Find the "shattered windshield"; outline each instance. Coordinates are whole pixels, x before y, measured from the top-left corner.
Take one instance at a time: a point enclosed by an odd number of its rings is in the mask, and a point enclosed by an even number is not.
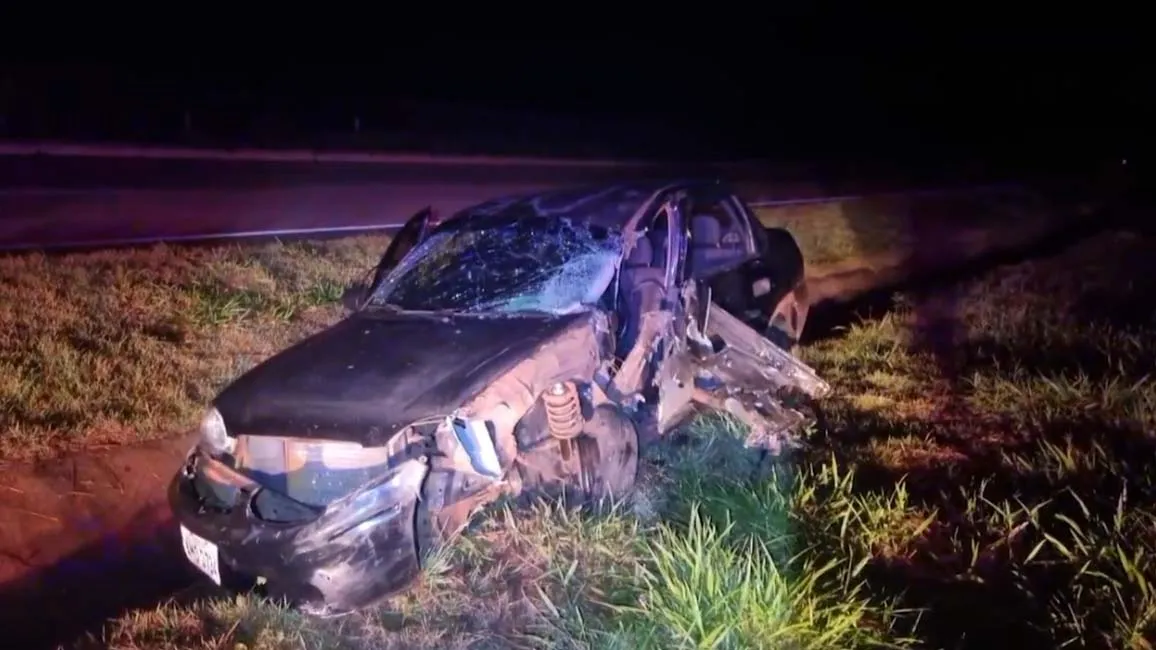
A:
[[[597,302],[613,280],[622,251],[622,234],[605,228],[575,223],[567,219],[532,216],[478,216],[446,224],[408,254],[374,292],[369,305],[391,305],[404,310],[473,313],[490,311],[568,313],[582,310]]]

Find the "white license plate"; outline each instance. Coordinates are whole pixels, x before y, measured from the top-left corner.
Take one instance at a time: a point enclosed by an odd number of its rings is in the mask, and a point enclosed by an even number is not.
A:
[[[193,533],[182,525],[181,529],[182,545],[185,553],[190,562],[201,571],[212,579],[217,585],[221,585],[221,580],[218,549],[217,545]]]

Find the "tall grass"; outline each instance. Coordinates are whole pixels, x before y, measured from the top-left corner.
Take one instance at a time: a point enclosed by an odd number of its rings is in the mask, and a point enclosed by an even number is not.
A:
[[[920,346],[922,301],[911,295],[884,318],[861,322],[803,353],[837,389],[808,438],[809,449],[770,462],[742,448],[742,430],[729,418],[705,415],[645,458],[639,490],[630,500],[598,513],[547,503],[527,510],[504,506],[491,510],[428,567],[426,578],[413,593],[341,622],[304,622],[273,604],[251,599],[215,601],[123,617],[109,629],[113,646],[205,648],[240,643],[254,649],[291,647],[566,648],[981,648],[990,647],[1147,649],[1156,646],[1156,452],[1150,360],[1156,356],[1155,271],[1145,240],[1113,235],[1052,258],[1000,269],[952,290],[955,337],[946,354]]]

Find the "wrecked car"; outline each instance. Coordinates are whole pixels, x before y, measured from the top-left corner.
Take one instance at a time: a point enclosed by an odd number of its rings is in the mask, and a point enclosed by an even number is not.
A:
[[[792,441],[807,418],[798,402],[826,395],[830,387],[790,352],[807,318],[802,256],[790,233],[763,228],[749,208],[721,183],[679,182],[584,188],[494,200],[466,209],[435,225],[430,209],[416,215],[396,235],[367,283],[347,293],[348,317],[261,363],[222,390],[204,418],[198,442],[171,483],[169,495],[189,562],[220,585],[258,584],[317,616],[347,613],[393,595],[414,582],[426,559],[462,531],[474,513],[499,498],[560,497],[580,504],[627,497],[634,486],[640,447],[655,442],[701,405],[731,413],[750,425],[749,446],[774,450]]]

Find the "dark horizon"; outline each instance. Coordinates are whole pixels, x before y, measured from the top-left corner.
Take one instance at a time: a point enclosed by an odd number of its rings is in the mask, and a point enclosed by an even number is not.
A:
[[[386,51],[375,61],[323,64],[247,59],[242,63],[5,63],[0,66],[0,138],[180,142],[229,145],[330,143],[445,148],[527,148],[585,154],[768,158],[807,161],[1017,161],[1042,164],[1060,159],[1111,159],[1133,156],[1146,144],[1154,90],[1141,74],[1142,58],[1124,37],[1108,32],[992,35],[931,34],[898,23],[875,35],[846,18],[814,32],[785,30],[757,42],[737,37],[725,43],[600,43],[579,41],[467,43],[453,47],[406,45],[404,58]]]

